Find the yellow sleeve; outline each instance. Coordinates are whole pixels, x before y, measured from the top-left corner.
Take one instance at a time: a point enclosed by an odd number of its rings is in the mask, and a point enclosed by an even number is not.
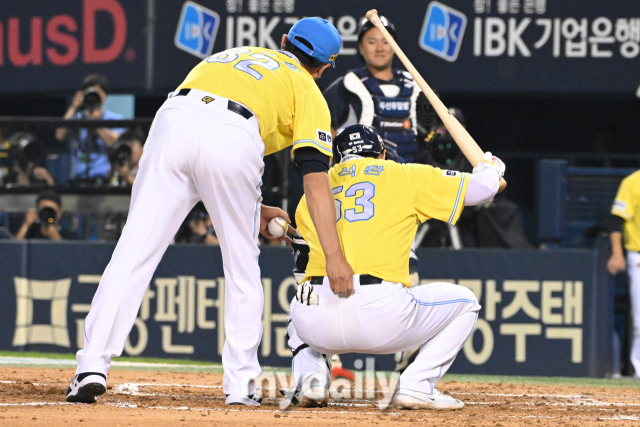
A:
[[[293,151],[302,147],[312,147],[318,150],[327,156],[332,157],[332,139],[330,129],[330,113],[326,102],[317,86],[314,83],[311,88],[295,100],[293,123]]]
[[[611,213],[627,220],[632,220],[638,208],[638,202],[637,191],[635,191],[634,184],[638,179],[633,180],[628,177],[622,181],[612,206]]]
[[[406,164],[409,175],[412,191],[414,207],[419,220],[423,222],[431,218],[454,224],[456,223],[463,209],[469,178],[468,174],[456,171],[444,170],[426,165]]]

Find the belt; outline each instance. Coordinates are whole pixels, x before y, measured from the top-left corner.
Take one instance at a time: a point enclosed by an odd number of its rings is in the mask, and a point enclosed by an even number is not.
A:
[[[384,280],[377,277],[366,274],[360,276],[360,285],[374,285],[381,284]],[[323,284],[325,276],[313,276],[309,278],[312,285],[319,285]]]
[[[228,100],[227,109],[240,115],[248,120],[253,117],[253,113],[248,109],[242,105],[232,100]],[[191,89],[185,88],[173,93],[173,96],[185,96],[190,93]]]

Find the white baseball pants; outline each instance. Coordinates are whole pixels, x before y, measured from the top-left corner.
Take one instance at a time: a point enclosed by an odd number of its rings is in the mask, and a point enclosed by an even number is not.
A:
[[[627,256],[627,270],[629,275],[631,312],[633,323],[633,335],[630,359],[635,371],[635,376],[640,378],[640,253],[632,251],[628,251]]]
[[[358,274],[354,278],[354,294],[348,298],[340,298],[332,292],[326,277],[323,285],[315,285],[314,289],[318,294],[319,302],[317,306],[302,305],[294,299],[291,308],[291,321],[289,325],[289,346],[294,350],[304,343],[312,347],[298,352],[292,363],[293,376],[297,387],[309,375],[315,373],[327,374],[323,354],[337,354],[353,352],[379,354],[388,354],[420,347],[420,351],[415,360],[400,377],[399,387],[416,391],[432,394],[433,388],[451,365],[462,346],[473,331],[480,306],[474,294],[467,288],[447,283],[433,283],[409,289],[398,283],[385,282],[377,285],[360,286]]]
[[[78,373],[89,372],[107,373],[112,358],[121,354],[154,271],[181,224],[194,205],[201,199],[209,213],[222,249],[225,281],[225,324],[226,342],[222,354],[225,393],[249,395],[256,391],[252,380],[262,374],[257,358],[257,349],[262,336],[262,315],[264,298],[258,263],[259,249],[256,241],[259,232],[264,145],[260,137],[256,116],[249,119],[227,109],[227,99],[192,89],[187,96],[173,96],[166,101],[156,115],[145,146],[138,175],[133,186],[129,215],[121,236],[101,280],[85,322],[85,348],[77,353]],[[207,104],[201,99],[210,96],[216,99]]]

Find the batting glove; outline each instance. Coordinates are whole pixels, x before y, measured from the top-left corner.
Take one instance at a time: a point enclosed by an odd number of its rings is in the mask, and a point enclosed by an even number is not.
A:
[[[308,280],[299,286],[296,291],[296,298],[299,303],[306,305],[317,306],[319,301],[317,293],[313,289],[313,287]]]
[[[472,170],[474,174],[480,173],[488,169],[493,169],[498,172],[500,177],[503,177],[506,168],[504,163],[500,159],[495,156],[493,156],[491,152],[486,152],[483,158],[479,164]]]

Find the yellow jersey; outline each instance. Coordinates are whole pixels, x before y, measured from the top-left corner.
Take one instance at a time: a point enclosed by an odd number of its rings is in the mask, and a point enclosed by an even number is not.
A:
[[[625,219],[623,231],[625,247],[627,250],[640,252],[640,170],[624,178],[620,186],[612,207],[611,213]]]
[[[326,102],[310,73],[302,67],[295,56],[287,52],[254,47],[241,47],[220,52],[205,59],[190,72],[184,81],[176,90],[187,88],[197,89],[244,104],[255,113],[259,121],[261,137],[265,145],[265,156],[292,145],[294,150],[301,147],[312,147],[331,157],[332,147],[330,128],[330,113]]]
[[[368,274],[391,282],[402,283],[408,287],[410,283],[408,266],[411,246],[419,223],[432,218],[455,224],[462,211],[468,183],[468,174],[443,170],[426,165],[410,164],[401,164],[391,161],[368,158],[357,158],[333,166],[329,172],[329,179],[335,198],[338,233],[344,255],[356,274]],[[296,212],[296,222],[298,230],[309,245],[309,261],[305,272],[306,276],[326,276],[326,261],[314,226],[310,216],[306,199],[303,195]]]

